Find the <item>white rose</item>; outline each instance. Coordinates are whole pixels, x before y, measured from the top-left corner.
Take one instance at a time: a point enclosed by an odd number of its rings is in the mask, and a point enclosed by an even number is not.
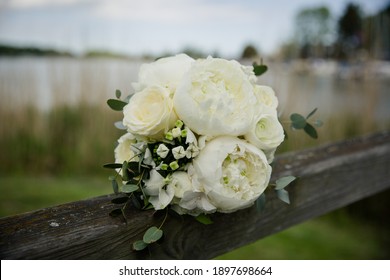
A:
[[[265,154],[259,149],[243,140],[234,137],[226,136],[222,136],[209,141],[198,156],[193,160],[194,174],[194,181],[202,186],[210,202],[217,207],[217,211],[228,213],[251,206],[254,202],[264,191],[268,185],[270,179],[272,168],[268,163]]]
[[[238,62],[210,57],[206,59],[200,59],[193,63],[191,68],[183,77],[182,81],[178,86],[173,99],[175,111],[181,120],[197,134],[210,136],[229,135],[236,136],[245,134],[249,129],[254,116],[254,109],[256,101],[253,91],[253,86],[250,81],[248,76],[243,70],[241,66]]]
[[[272,114],[262,114],[264,115],[259,115],[257,119],[254,123],[251,130],[244,136],[246,140],[260,149],[264,150],[268,150],[273,149],[279,146],[283,142],[284,138],[284,132],[283,128],[278,119],[276,115]]]
[[[154,62],[147,64],[143,64],[140,68],[138,76],[138,83],[133,83],[133,86],[136,91],[139,91],[147,87],[155,85],[161,86],[169,89],[170,93],[174,93],[175,90],[184,73],[191,67],[191,63],[195,60],[185,54],[177,54],[179,55],[159,59]]]
[[[141,91],[134,94],[127,105],[123,109],[124,118],[123,123],[131,133],[156,139],[162,138],[167,131],[173,127],[177,119],[177,117],[173,109],[173,105],[172,100],[169,96],[168,90],[162,87],[156,86],[148,87]]]
[[[131,133],[127,133],[123,135],[117,140],[118,144],[114,151],[115,158],[115,162],[118,163],[122,163],[125,161],[138,161],[138,158],[131,147],[132,147],[132,145],[136,143],[136,139]]]
[[[276,114],[276,109],[278,105],[278,100],[273,89],[271,87],[260,85],[255,85],[254,88],[254,92],[257,99],[258,103],[260,106],[260,113],[264,113],[265,112],[261,110],[264,110],[270,112],[275,112]]]

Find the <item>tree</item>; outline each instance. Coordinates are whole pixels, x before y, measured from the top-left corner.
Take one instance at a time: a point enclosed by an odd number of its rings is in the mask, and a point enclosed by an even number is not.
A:
[[[338,38],[336,46],[336,58],[343,60],[354,59],[356,56],[356,52],[362,45],[362,18],[359,6],[351,3],[347,5],[343,14],[338,21]]]
[[[247,45],[244,49],[241,56],[242,59],[252,59],[257,57],[258,56],[258,52],[256,48],[252,45]]]
[[[325,46],[330,46],[333,40],[333,34],[332,30],[333,22],[331,14],[328,8],[324,6],[320,6],[321,7],[303,9],[296,15],[295,20],[295,39],[300,47],[301,49],[301,56],[306,57],[315,55],[318,56],[324,56]]]

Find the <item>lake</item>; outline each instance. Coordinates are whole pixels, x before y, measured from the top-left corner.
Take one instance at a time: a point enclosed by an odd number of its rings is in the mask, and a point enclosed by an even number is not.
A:
[[[390,64],[383,62],[374,62],[358,65],[340,65],[335,62],[323,61],[315,61],[309,64],[299,61],[289,63],[270,63],[268,72],[259,78],[259,83],[268,85],[274,88],[279,99],[279,110],[286,119],[290,113],[297,112],[306,115],[314,108],[319,107],[316,116],[326,121],[348,116],[363,124],[369,132],[374,124],[376,129],[389,129],[390,117]],[[13,109],[27,105],[32,105],[44,111],[61,104],[75,104],[83,102],[105,106],[106,99],[113,97],[116,89],[120,89],[125,94],[133,93],[131,83],[137,81],[137,72],[143,61],[138,61],[122,59],[89,58],[41,57],[0,57],[0,95],[1,99],[0,110],[6,110]]]

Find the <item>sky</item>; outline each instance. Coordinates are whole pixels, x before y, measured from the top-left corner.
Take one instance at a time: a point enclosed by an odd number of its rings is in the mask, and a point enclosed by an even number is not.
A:
[[[302,9],[327,5],[334,17],[339,17],[343,12],[349,0],[205,0],[0,0],[0,44],[11,44],[21,46],[33,46],[63,50],[81,54],[88,50],[104,50],[132,55],[171,53],[179,52],[187,48],[200,50],[204,53],[217,53],[222,56],[239,56],[246,45],[251,44],[264,54],[271,54],[282,43],[290,39],[293,33],[295,15]],[[373,14],[390,2],[389,0],[353,0],[362,8],[364,15]]]

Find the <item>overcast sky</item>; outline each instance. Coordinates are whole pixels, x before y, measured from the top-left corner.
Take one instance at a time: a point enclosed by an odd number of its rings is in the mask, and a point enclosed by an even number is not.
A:
[[[89,49],[102,49],[136,55],[141,54],[160,54],[164,52],[177,52],[189,47],[212,53],[216,51],[223,56],[238,56],[245,45],[251,44],[264,53],[271,53],[280,43],[292,37],[294,15],[303,8],[326,5],[335,17],[341,16],[349,0],[190,0],[0,0],[0,43],[56,48],[79,53]],[[365,14],[375,13],[386,5],[390,0],[356,0],[352,2],[359,4]]]

